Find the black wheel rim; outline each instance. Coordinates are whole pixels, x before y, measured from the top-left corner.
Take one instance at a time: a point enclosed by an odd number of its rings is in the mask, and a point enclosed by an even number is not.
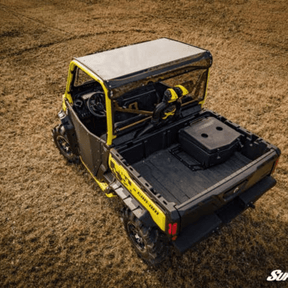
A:
[[[138,228],[134,225],[132,223],[128,223],[127,227],[128,229],[128,233],[130,238],[136,247],[140,252],[144,252],[146,249],[146,245],[144,240],[139,232],[140,232]]]
[[[57,141],[59,148],[63,154],[70,158],[70,157],[74,155],[73,154],[71,150],[70,145],[68,142],[63,136],[59,135],[57,138]]]

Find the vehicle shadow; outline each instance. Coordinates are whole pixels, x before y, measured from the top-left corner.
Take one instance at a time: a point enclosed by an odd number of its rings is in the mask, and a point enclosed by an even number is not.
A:
[[[180,256],[173,252],[170,258],[152,272],[162,285],[162,287],[265,287],[271,287],[271,283],[266,280],[273,270],[279,269],[283,272],[287,272],[288,262],[287,258],[288,250],[287,236],[288,230],[287,223],[275,218],[262,210],[258,211],[247,211],[229,224],[221,229],[219,234],[214,234],[194,247],[184,255]],[[287,287],[285,282],[278,282],[279,287]]]

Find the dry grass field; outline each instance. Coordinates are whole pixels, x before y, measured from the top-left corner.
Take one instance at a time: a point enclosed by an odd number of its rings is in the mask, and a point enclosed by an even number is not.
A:
[[[286,0],[201,0],[181,0],[175,1],[153,0],[102,0],[0,0],[0,200],[0,287],[222,287],[276,287],[273,283],[266,282],[267,277],[275,268],[288,272],[288,127],[288,5]],[[212,109],[276,145],[283,151],[275,176],[278,184],[257,202],[256,210],[249,210],[222,229],[220,233],[205,240],[181,257],[174,255],[156,270],[149,268],[138,258],[129,243],[119,218],[110,200],[106,198],[82,166],[69,165],[59,154],[51,140],[51,130],[58,122],[57,113],[60,108],[62,95],[64,91],[69,63],[74,56],[82,56],[93,52],[160,37],[168,37],[209,49],[215,58],[211,71],[206,108]],[[277,283],[277,287],[287,287],[288,281]]]

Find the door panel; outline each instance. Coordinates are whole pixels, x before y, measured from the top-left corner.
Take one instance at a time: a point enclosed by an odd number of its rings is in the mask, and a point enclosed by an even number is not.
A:
[[[97,173],[101,164],[101,144],[102,140],[98,137],[91,133],[82,123],[75,113],[70,105],[68,107],[69,115],[75,128],[77,139],[79,145],[80,155],[83,161],[90,171],[91,171],[95,177]]]

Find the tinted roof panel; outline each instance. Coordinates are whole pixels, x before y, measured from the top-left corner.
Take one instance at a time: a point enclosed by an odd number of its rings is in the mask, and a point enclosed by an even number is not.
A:
[[[75,59],[83,64],[92,71],[99,76],[105,81],[107,81],[138,72],[154,67],[175,61],[192,56],[200,54],[206,51],[202,49],[183,43],[165,38],[161,38],[156,40],[145,42],[98,53],[77,58]]]

